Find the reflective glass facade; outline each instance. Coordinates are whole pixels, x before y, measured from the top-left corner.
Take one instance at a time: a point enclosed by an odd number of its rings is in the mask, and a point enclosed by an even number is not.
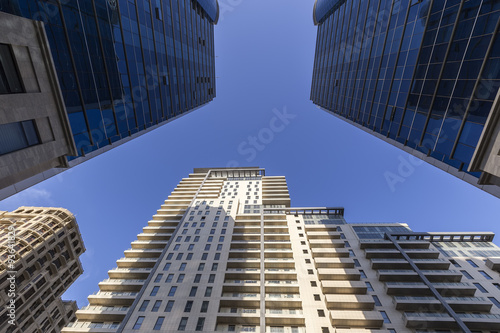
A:
[[[180,115],[212,100],[215,96],[214,26],[218,8],[216,0],[85,0],[59,1],[22,0],[0,0],[0,11],[45,22],[45,27],[79,156],[92,152]],[[205,12],[204,8],[211,8],[210,13]]]
[[[500,39],[497,35],[500,15],[500,2],[496,0],[348,0],[339,5],[338,1],[322,1],[321,13],[314,13],[319,22],[311,94],[311,99],[315,104],[364,128],[376,132],[391,142],[398,142],[458,170],[479,178],[481,173],[467,171],[500,84]],[[321,16],[328,11],[328,5],[334,9],[327,18]]]

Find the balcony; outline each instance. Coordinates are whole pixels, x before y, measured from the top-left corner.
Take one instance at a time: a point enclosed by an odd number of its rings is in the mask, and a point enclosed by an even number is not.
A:
[[[372,269],[411,269],[410,264],[404,259],[371,259],[372,265]],[[449,268],[450,264],[449,260],[443,259],[413,259],[413,261],[419,269],[434,270],[445,270]]]
[[[268,281],[265,281],[265,289],[266,293],[299,293],[299,288],[298,281],[294,280],[272,280]]]
[[[160,251],[164,248],[168,241],[164,240],[166,241],[135,241],[131,243],[131,245],[132,249],[159,249]]]
[[[337,268],[329,269],[325,268],[321,268],[317,270],[318,272],[318,276],[320,280],[353,280],[355,281],[360,280],[360,274],[358,270],[356,269],[345,269]]]
[[[76,315],[79,321],[85,321],[119,321],[123,320],[129,309],[128,306],[117,307],[101,306],[88,305],[76,311]]]
[[[132,292],[139,292],[142,287],[145,281],[146,280],[140,279],[134,279],[136,280],[130,279],[107,279],[99,282],[99,287],[101,291],[109,291]]]
[[[309,239],[309,243],[311,248],[344,248],[345,244],[343,240],[320,239],[319,239]]]
[[[161,254],[163,249],[136,249],[132,248],[124,251],[125,257],[128,258],[158,258]]]
[[[453,318],[446,313],[428,312],[406,312],[404,315],[406,327],[411,328],[416,328],[425,327],[428,329],[457,329],[458,326]],[[496,330],[500,329],[500,315],[494,314],[470,314],[467,313],[458,315],[470,330]]]
[[[131,267],[127,268],[122,268],[116,267],[111,270],[107,271],[110,278],[115,279],[146,279],[149,275],[151,268],[135,268]]]
[[[155,264],[157,260],[157,258],[121,258],[116,261],[116,262],[119,268],[139,267],[143,267],[152,268]]]
[[[422,282],[419,276],[414,270],[379,270],[377,274],[378,274],[379,280],[384,282],[389,281]],[[422,270],[421,272],[425,275],[428,280],[432,282],[460,282],[463,276],[459,271],[453,270]]]
[[[379,328],[383,326],[383,319],[381,314],[377,311],[347,311],[333,310],[335,311],[330,311],[332,326],[355,327],[368,327]]]
[[[360,249],[387,248],[391,248],[395,249],[394,245],[391,241],[385,240],[360,240]],[[430,243],[426,241],[413,240],[405,241],[401,240],[397,242],[402,248],[406,249],[410,248],[415,249],[419,248],[423,249],[427,249],[430,247]]]
[[[171,233],[141,233],[137,235],[138,240],[143,241],[159,241],[163,240],[167,241],[170,239],[171,235]]]
[[[75,333],[112,333],[116,332],[117,328],[119,327],[119,323],[97,323],[85,322],[75,321],[77,322],[68,323],[67,327],[62,328],[61,332],[66,333],[70,333],[68,332]]]
[[[323,257],[349,257],[349,253],[348,249],[342,248],[312,248],[311,250],[314,258]]]
[[[321,287],[324,294],[366,294],[367,290],[366,284],[362,281],[342,281],[338,280],[336,281],[321,281]]]
[[[260,325],[260,308],[247,308],[235,307],[231,308],[225,307],[221,307],[219,312],[217,316],[217,322],[223,324],[223,323],[232,324],[249,324]]]
[[[491,269],[495,271],[500,272],[500,257],[491,257],[493,258],[488,258],[486,262],[486,266]]]
[[[432,296],[432,292],[424,283],[414,282],[386,282],[386,288],[387,294],[391,295],[412,296]],[[465,297],[473,297],[477,289],[474,286],[464,282],[459,282],[457,283],[433,283],[433,285],[442,296]]]
[[[387,248],[389,249],[365,249],[365,256],[367,259],[376,258],[403,258],[403,255],[397,249],[393,249]],[[440,252],[432,249],[406,249],[405,251],[408,256],[413,259],[438,259]]]
[[[419,312],[426,311],[445,311],[439,300],[434,297],[413,297],[395,296],[394,301],[397,310],[406,311],[415,311]],[[493,304],[483,297],[444,297],[445,301],[456,311],[466,311],[489,312]]]
[[[230,284],[224,284],[222,289],[223,293],[259,293],[260,291],[260,283],[232,283]],[[244,280],[247,281],[254,281],[252,280]]]
[[[353,259],[349,258],[335,258],[323,257],[319,257],[314,259],[316,269],[317,268],[355,268]]]
[[[340,239],[340,232],[332,231],[308,231],[310,230],[308,227],[307,231],[307,235],[309,240],[324,239]]]
[[[265,297],[266,303],[266,308],[301,308],[302,304],[299,293],[282,294],[280,293],[266,293]]]
[[[131,306],[136,297],[138,293],[136,292],[98,292],[88,296],[89,303],[92,305],[117,306]]]
[[[369,295],[363,295],[341,294],[326,294],[327,308],[330,310],[374,310],[374,302],[373,298]]]

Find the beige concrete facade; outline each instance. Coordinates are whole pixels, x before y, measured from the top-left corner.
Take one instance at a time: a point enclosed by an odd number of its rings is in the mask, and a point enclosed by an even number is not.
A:
[[[39,137],[39,144],[5,154],[0,156],[0,197],[4,198],[19,191],[14,184],[22,188],[22,181],[28,178],[58,167],[67,167],[65,156],[77,154],[52,58],[43,23],[0,12],[0,44],[9,44],[24,89],[23,93],[0,94],[0,125],[33,120]]]
[[[75,301],[62,301],[61,296],[83,271],[81,264],[78,258],[85,250],[75,217],[68,210],[57,208],[21,207],[13,212],[0,212],[0,331],[10,333],[33,332],[44,332],[57,333],[69,322],[74,321],[77,308]]]
[[[474,331],[490,332],[500,329],[500,289],[498,273],[489,268],[488,258],[500,257],[500,249],[493,244],[491,233],[427,235],[393,241],[384,238],[385,233],[394,234],[412,232],[405,224],[346,224],[342,208],[291,208],[285,176],[265,176],[263,168],[240,168],[236,169],[197,169],[181,181],[122,258],[117,261],[117,267],[109,271],[109,279],[99,283],[100,292],[89,296],[89,305],[76,312],[77,321],[64,328],[62,332],[214,332],[359,333],[400,332],[461,332],[452,314]],[[446,311],[451,306],[452,315]]]

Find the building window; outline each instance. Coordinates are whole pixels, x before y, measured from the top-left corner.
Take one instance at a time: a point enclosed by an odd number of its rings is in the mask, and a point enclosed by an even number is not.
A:
[[[25,121],[0,125],[0,142],[2,142],[2,145],[0,145],[0,155],[2,155],[23,149],[32,146],[36,145],[41,143],[38,134],[35,123],[32,119],[28,121]]]
[[[171,260],[173,257],[173,253],[168,253],[166,259],[167,260]]]
[[[318,309],[317,312],[319,317],[325,317],[325,313],[324,310],[320,309]]]
[[[178,253],[176,257],[176,260],[182,260],[183,253]]]
[[[171,312],[172,308],[173,308],[174,302],[173,300],[169,300],[167,303],[167,304],[164,311],[167,312]]]
[[[158,317],[158,318],[153,328],[153,330],[160,330],[165,318],[166,317]]]
[[[208,254],[209,253],[203,253],[202,256],[201,260],[207,260]]]
[[[169,274],[167,277],[165,282],[168,283],[172,282],[174,275],[175,274]]]
[[[473,277],[466,271],[464,270],[459,271],[466,277],[469,279],[473,279]]]
[[[194,279],[194,283],[199,283],[201,279],[201,274],[196,274]]]
[[[313,275],[314,273],[312,269],[309,269],[307,270],[309,275]]]
[[[150,294],[150,296],[156,296],[156,295],[158,292],[160,288],[159,286],[154,286]]]
[[[316,301],[320,301],[321,299],[319,294],[314,294],[314,300]]]
[[[370,282],[365,282],[365,283],[367,287],[367,291],[374,291],[374,290]]]
[[[212,264],[211,272],[212,271],[217,271],[218,267],[218,265],[219,264],[216,263]]]
[[[475,262],[470,259],[465,260],[473,267],[476,267],[477,269],[478,266]]]
[[[208,283],[214,283],[216,275],[214,274],[210,274],[209,276]]]
[[[206,244],[205,247],[205,251],[209,251],[211,246],[210,244]]]
[[[187,260],[191,260],[193,256],[193,253],[188,253],[186,259]]]
[[[350,257],[354,257],[355,255],[354,251],[350,249],[347,251],[349,251],[349,255]]]
[[[500,284],[498,283],[493,283],[493,284],[496,288],[500,290]]]
[[[203,301],[202,304],[200,312],[202,313],[206,313],[208,309],[209,303],[209,301]]]
[[[175,245],[173,250],[175,251],[179,250],[180,246],[180,244],[177,244]]]
[[[211,297],[212,291],[212,287],[206,287],[206,289],[204,297]]]
[[[177,290],[177,286],[172,286],[169,291],[168,296],[175,296],[176,290]]]
[[[0,44],[0,94],[4,94],[23,93],[24,90],[14,57],[10,46],[6,44]]]
[[[184,279],[185,275],[186,274],[179,274],[178,278],[177,279],[177,283],[182,283]]]
[[[367,278],[367,277],[364,271],[362,270],[358,271],[360,272],[360,277],[363,278]]]
[[[454,266],[458,268],[461,267],[460,264],[458,264],[455,260],[451,259],[450,260],[450,261]]]
[[[200,263],[198,267],[198,271],[203,271],[205,266],[205,263]]]
[[[385,324],[386,323],[391,323],[391,322],[386,312],[384,311],[380,311],[381,314],[383,318]]]
[[[149,304],[150,301],[148,300],[144,300],[142,304],[138,311],[140,312],[144,312]]]
[[[191,297],[195,297],[197,292],[198,287],[194,286],[191,289],[189,296]]]
[[[221,251],[223,247],[223,244],[218,244],[217,247],[217,251]]]
[[[220,236],[219,238],[219,242],[224,242],[225,237],[224,236]]]
[[[496,307],[500,308],[500,303],[496,298],[492,297],[488,297],[488,298]]]
[[[330,333],[329,328],[327,327],[321,327],[321,332],[324,333]]]
[[[178,331],[185,331],[186,326],[187,324],[188,318],[186,317],[182,317],[178,327]]]
[[[480,270],[479,273],[484,277],[489,280],[492,280],[492,277],[485,272]]]
[[[487,293],[487,291],[481,284],[477,283],[473,283],[475,287],[483,293]]]
[[[382,305],[378,297],[379,296],[373,295],[372,296],[376,307],[377,306],[382,306]]]
[[[157,274],[157,275],[154,281],[156,283],[160,282],[163,276],[163,274]]]
[[[181,263],[180,268],[179,266],[179,271],[184,271],[185,269],[187,264],[185,263]]]
[[[317,285],[316,281],[310,281],[311,286],[313,287],[317,287]]]
[[[193,302],[194,301],[187,301],[184,309],[184,312],[190,312],[192,308]]]
[[[357,267],[361,267],[361,266],[358,260],[357,259],[353,259],[354,263],[354,266]]]
[[[135,330],[141,329],[140,328],[145,318],[144,316],[139,316],[136,321],[133,327],[134,331]]]
[[[193,250],[194,248],[194,244],[190,244],[188,248],[188,250]]]
[[[158,312],[159,309],[161,305],[162,301],[160,300],[159,300],[155,302],[153,308],[152,307],[152,312]]]
[[[214,260],[219,260],[220,258],[220,253],[215,253],[214,258]]]
[[[195,331],[203,331],[203,330],[205,319],[204,317],[202,317],[198,318],[198,319]]]

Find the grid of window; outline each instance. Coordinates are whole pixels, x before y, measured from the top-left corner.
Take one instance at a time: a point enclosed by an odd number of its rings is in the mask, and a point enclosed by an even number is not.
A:
[[[497,69],[500,57],[500,40],[495,33],[495,24],[500,16],[498,7],[483,5],[483,1],[447,1],[445,6],[443,1],[355,0],[335,3],[339,5],[318,25],[318,32],[311,93],[311,99],[315,104],[404,145],[424,153],[455,168],[466,172],[499,86],[485,91],[486,82],[499,82],[500,73]],[[470,172],[474,176],[478,177],[480,173]]]

